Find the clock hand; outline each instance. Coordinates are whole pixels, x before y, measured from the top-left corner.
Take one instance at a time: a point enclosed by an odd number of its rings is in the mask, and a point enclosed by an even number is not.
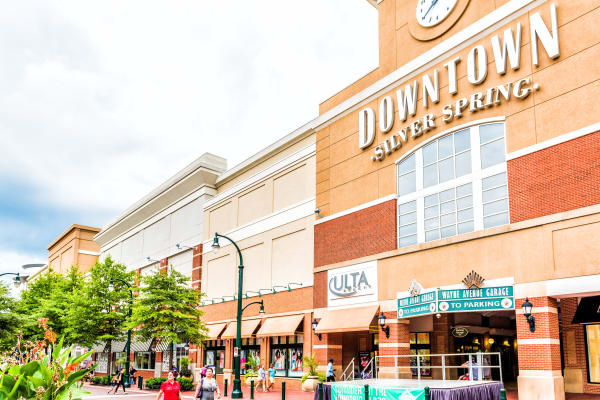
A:
[[[437,0],[433,0],[432,4],[430,6],[424,15],[423,14],[422,20],[424,20],[425,19],[427,15],[430,11],[436,4],[439,1]]]

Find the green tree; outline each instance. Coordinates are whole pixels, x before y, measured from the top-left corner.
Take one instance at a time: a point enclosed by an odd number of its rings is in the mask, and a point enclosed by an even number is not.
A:
[[[108,256],[103,262],[98,262],[92,267],[86,280],[72,295],[71,302],[67,315],[69,322],[66,332],[73,342],[85,346],[91,346],[100,342],[108,342],[109,347],[112,340],[122,340],[124,336],[124,325],[127,320],[130,295],[128,287],[118,280],[123,280],[134,287],[135,271],[127,272],[126,266],[115,262]],[[110,287],[111,279],[114,279],[114,288]],[[110,374],[110,362],[108,373]]]
[[[204,313],[200,308],[202,293],[188,286],[190,278],[170,268],[170,272],[162,272],[158,270],[154,274],[143,277],[139,295],[134,303],[133,314],[129,327],[136,329],[135,335],[145,340],[156,338],[169,343],[169,367],[173,368],[173,343],[183,343],[187,341],[192,344],[200,344],[206,337],[206,327],[200,318]]]
[[[48,325],[60,336],[65,335],[66,343],[73,343],[74,338],[67,334],[66,329],[69,325],[68,313],[71,306],[73,293],[77,291],[82,286],[84,279],[77,267],[73,266],[66,275],[62,275],[50,269],[31,282],[21,294],[21,298],[16,308],[24,320],[22,327],[25,338],[31,340],[42,340],[43,334],[38,326],[38,319],[43,318],[48,318]]]
[[[22,320],[16,310],[17,300],[11,296],[10,289],[2,283],[0,283],[0,351],[5,350],[15,345],[15,337],[19,330]]]

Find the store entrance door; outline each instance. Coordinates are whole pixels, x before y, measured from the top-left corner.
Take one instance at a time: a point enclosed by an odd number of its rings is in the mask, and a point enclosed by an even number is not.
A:
[[[344,332],[342,335],[342,363],[343,369],[346,369],[353,359],[354,361],[354,371],[347,370],[349,374],[353,374],[354,379],[360,379],[365,368],[369,363],[371,359],[378,355],[378,334],[370,331],[360,331],[358,332]],[[340,375],[344,372],[343,370],[338,374]]]

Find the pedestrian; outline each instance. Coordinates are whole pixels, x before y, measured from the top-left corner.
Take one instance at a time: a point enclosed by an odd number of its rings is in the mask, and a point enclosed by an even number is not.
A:
[[[196,388],[195,394],[194,398],[205,400],[214,400],[214,392],[217,391],[217,399],[221,399],[221,393],[215,378],[214,377],[214,372],[211,367],[207,367],[206,372],[206,377],[202,377]]]
[[[202,378],[206,377],[207,366],[206,365],[201,369],[200,374]]]
[[[113,383],[115,384],[114,388],[110,388],[112,389],[108,391],[108,394],[112,393],[116,394],[118,390],[119,386],[122,386],[123,391],[125,394],[125,368],[121,368],[118,373],[113,379]]]
[[[181,400],[181,390],[180,383],[175,380],[175,375],[173,371],[169,371],[167,381],[162,383],[156,400],[160,400],[161,396],[164,395],[164,400]]]
[[[133,366],[130,369],[130,375],[129,373],[130,383],[130,387],[135,385],[135,376],[134,376],[137,371]]]
[[[263,392],[266,392],[266,373],[263,365],[261,364],[258,371],[257,384],[257,386],[262,384]]]
[[[274,365],[272,362],[268,371],[269,375],[269,385],[268,383],[267,391],[270,391],[273,386],[274,386],[275,380],[275,372]]]
[[[333,359],[329,359],[329,360],[326,371],[326,381],[329,382],[335,382],[335,378],[333,364]]]

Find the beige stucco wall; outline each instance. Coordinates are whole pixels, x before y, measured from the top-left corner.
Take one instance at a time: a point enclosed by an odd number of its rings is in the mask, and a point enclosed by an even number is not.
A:
[[[396,106],[395,123],[390,133],[384,134],[377,128],[374,144],[363,150],[358,147],[358,111],[370,106],[377,114],[381,100],[385,95],[391,95],[396,105],[396,88],[388,91],[321,129],[317,133],[317,205],[326,216],[396,192],[396,171],[394,162],[433,135],[471,121],[494,117],[504,117],[506,121],[506,135],[507,151],[511,152],[595,123],[600,112],[600,103],[588,100],[600,96],[600,69],[596,66],[600,52],[600,29],[595,22],[600,18],[600,2],[593,0],[552,0],[510,22],[464,48],[451,51],[443,59],[401,84],[419,80],[419,100],[422,95],[420,78],[425,72],[431,76],[436,67],[440,73],[440,102],[425,109],[420,99],[415,117],[403,122],[399,120]],[[386,0],[379,5],[380,14],[391,13],[397,17],[385,23],[395,26],[395,39],[388,41],[398,48],[394,62],[387,60],[395,69],[459,31],[506,1],[484,0],[470,3],[461,19],[446,34],[430,42],[420,42],[410,36],[405,20],[414,16],[414,11],[401,11],[408,6],[413,7],[413,2]],[[512,99],[497,106],[473,113],[467,113],[448,124],[441,121],[441,110],[444,105],[496,85],[517,80],[529,76],[541,87],[524,100]],[[556,3],[561,57],[551,61],[540,43],[538,47],[539,66],[532,65],[529,23],[529,15],[539,11],[546,25],[550,27],[549,5]],[[504,30],[510,26],[514,30],[519,21],[523,27],[520,68],[514,72],[511,68],[503,77],[497,74],[490,38],[497,33],[502,41]],[[430,112],[435,114],[437,128],[417,139],[412,138],[398,150],[380,162],[372,162],[373,149],[390,135]],[[482,45],[487,51],[489,72],[486,80],[476,87],[467,81],[466,70],[468,51],[477,45]],[[458,95],[450,95],[447,90],[448,82],[443,64],[459,55],[462,60],[458,65]],[[384,37],[391,37],[380,24],[380,32]],[[356,82],[357,86],[362,88],[362,82]]]
[[[93,254],[84,254],[79,251],[98,253],[100,248],[93,240],[94,235],[100,230],[97,228],[89,227],[81,225],[73,225],[68,229],[52,243],[48,247],[48,256],[49,264],[56,272],[65,273],[69,271],[71,266],[78,266],[79,270],[86,273],[96,262],[98,256]]]

